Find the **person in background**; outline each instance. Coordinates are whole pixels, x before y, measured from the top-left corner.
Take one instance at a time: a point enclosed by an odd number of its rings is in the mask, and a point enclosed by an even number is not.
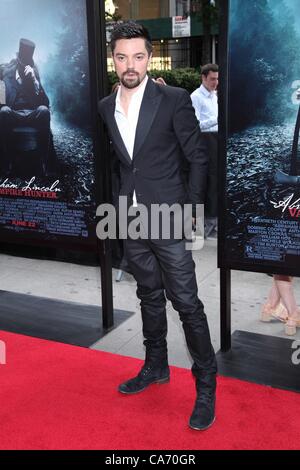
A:
[[[300,310],[297,305],[293,289],[293,277],[282,275],[273,275],[273,283],[268,295],[266,303],[262,306],[261,315],[261,321],[266,322],[276,319],[285,323],[285,334],[289,336],[295,335],[297,327],[300,328]]]
[[[216,238],[217,232],[217,215],[218,183],[217,179],[218,139],[218,105],[217,90],[219,78],[219,69],[217,64],[205,64],[201,70],[202,85],[191,94],[192,101],[198,121],[206,143],[209,160],[208,178],[205,205],[205,238]]]

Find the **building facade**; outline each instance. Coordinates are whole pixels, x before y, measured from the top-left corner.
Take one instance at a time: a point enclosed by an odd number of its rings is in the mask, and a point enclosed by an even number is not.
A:
[[[144,24],[149,30],[153,41],[154,47],[153,60],[150,68],[160,70],[170,70],[176,68],[190,67],[199,69],[202,64],[209,62],[217,62],[218,58],[218,24],[211,25],[208,32],[203,25],[202,6],[202,0],[109,0],[113,8],[115,19],[125,20],[132,19],[136,20]],[[109,47],[108,50],[108,69],[112,71],[112,62]],[[209,52],[204,53],[204,41],[209,42]],[[109,30],[113,23],[108,22],[108,41],[109,39]]]

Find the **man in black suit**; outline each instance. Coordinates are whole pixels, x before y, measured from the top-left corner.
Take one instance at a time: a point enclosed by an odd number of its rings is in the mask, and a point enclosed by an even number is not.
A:
[[[41,154],[43,157],[43,170],[45,171],[46,162],[48,157],[50,133],[50,119],[49,100],[41,84],[38,70],[33,58],[35,49],[35,45],[32,41],[22,38],[19,44],[19,51],[17,54],[17,58],[12,60],[9,64],[0,65],[0,79],[5,83],[5,103],[0,103],[0,147],[4,156],[3,160],[10,164],[8,152],[9,143],[12,129],[17,126],[28,126],[39,130],[40,142],[39,142]]]
[[[99,102],[99,111],[106,125],[120,163],[120,174],[121,180],[120,195],[127,198],[129,206],[142,204],[150,210],[153,204],[193,204],[193,208],[203,202],[208,163],[198,124],[189,95],[185,90],[157,84],[147,77],[147,71],[152,55],[152,46],[148,31],[141,25],[131,21],[116,26],[112,33],[111,42],[114,63],[121,85],[117,92]],[[211,426],[215,419],[216,362],[203,305],[197,295],[197,284],[191,251],[186,250],[186,239],[171,236],[169,240],[164,240],[160,233],[158,238],[125,239],[125,253],[130,268],[137,282],[137,295],[140,300],[146,351],[145,363],[138,375],[119,386],[119,392],[126,394],[133,394],[142,391],[151,384],[169,382],[169,373],[166,338],[167,334],[166,297],[171,301],[173,306],[179,313],[183,326],[188,348],[193,360],[192,372],[196,380],[197,398],[189,424],[192,429],[203,430]],[[183,168],[187,161],[189,168],[188,180],[186,181]]]

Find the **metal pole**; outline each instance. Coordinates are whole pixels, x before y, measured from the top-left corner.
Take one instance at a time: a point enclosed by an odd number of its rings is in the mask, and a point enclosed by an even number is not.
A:
[[[212,63],[215,64],[216,62],[216,38],[215,34],[212,38]]]
[[[221,351],[225,352],[231,349],[231,270],[222,268],[220,270],[220,296],[221,334]]]
[[[228,62],[228,33],[229,11],[229,4],[228,0],[223,0],[220,3],[221,10],[220,31],[220,50],[219,59],[220,71],[219,110],[219,146],[218,173],[219,189],[220,187],[218,202],[219,219],[218,228],[219,235],[218,240],[218,267],[220,267],[220,298],[221,352],[227,352],[231,347],[231,271],[227,267],[230,263],[227,258],[226,233],[227,229],[226,220],[226,215],[227,209],[226,205],[227,195],[227,147],[228,125],[228,81],[229,77]]]
[[[104,97],[107,92],[107,75],[106,42],[105,7],[103,2],[99,2],[99,0],[87,1],[87,8],[89,23],[89,47],[91,60],[96,63],[91,72],[92,79],[93,113],[95,116],[95,126],[97,129],[98,138],[95,143],[96,153],[97,157],[96,162],[96,172],[98,176],[98,192],[97,203],[109,202],[111,193],[110,188],[111,173],[110,171],[108,142],[104,134],[104,129],[97,116],[97,104],[98,100]],[[113,312],[112,264],[112,253],[110,240],[97,240],[97,250],[99,254],[100,261],[101,279],[102,315],[103,329],[108,329],[112,328],[114,323]],[[93,72],[95,68],[97,73]]]
[[[113,299],[112,276],[112,260],[111,249],[109,240],[99,240],[100,255],[100,259],[101,285],[102,309],[102,315],[103,329],[108,329],[112,328],[114,324],[113,305]]]

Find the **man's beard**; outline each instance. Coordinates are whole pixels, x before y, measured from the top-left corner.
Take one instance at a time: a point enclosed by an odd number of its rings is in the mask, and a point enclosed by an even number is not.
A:
[[[132,89],[138,87],[142,81],[138,73],[133,71],[127,71],[122,75],[121,80],[121,82],[123,86],[129,89]],[[134,78],[125,78],[127,74],[129,74],[130,73],[134,74],[137,76]]]

